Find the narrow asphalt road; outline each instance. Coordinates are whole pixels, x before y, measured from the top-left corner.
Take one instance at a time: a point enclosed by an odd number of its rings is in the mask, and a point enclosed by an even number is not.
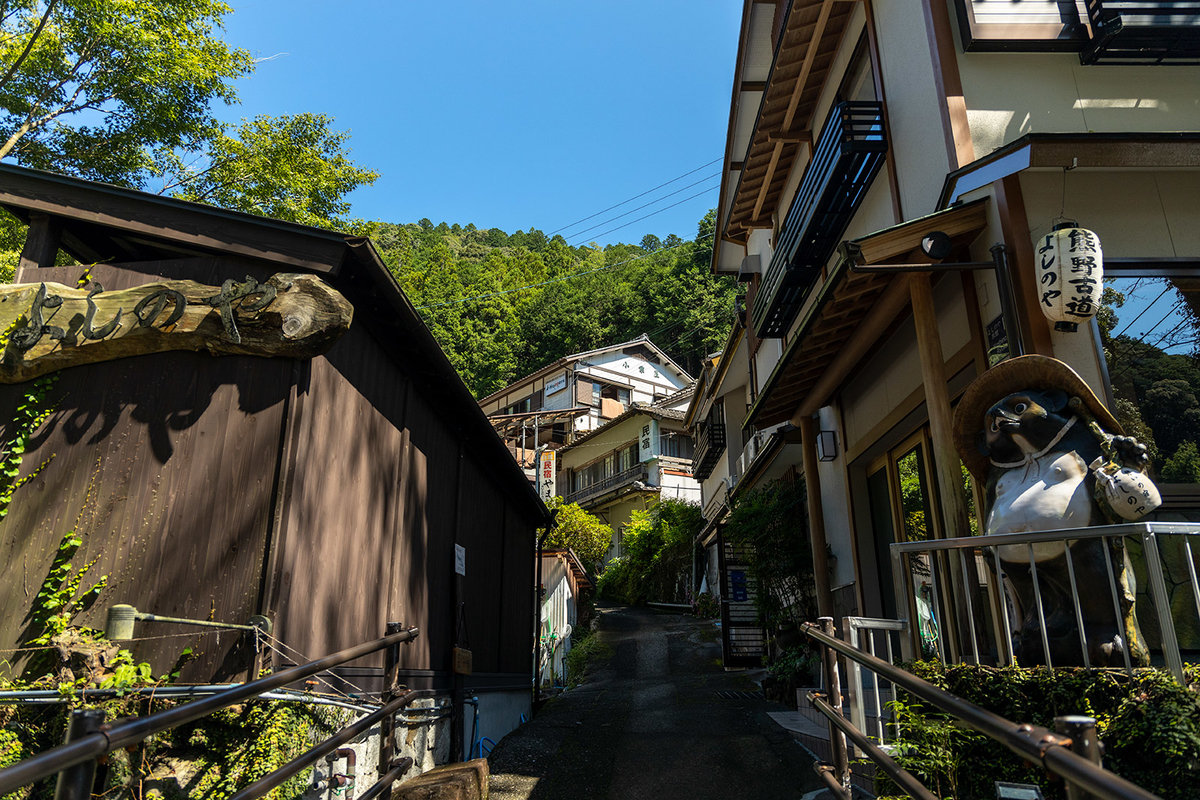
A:
[[[549,701],[532,721],[505,737],[489,757],[492,800],[673,800],[798,798],[819,788],[810,757],[766,712],[785,708],[763,699],[756,684],[744,673],[722,671],[718,630],[713,621],[644,609],[600,607],[601,623],[596,635],[612,647],[611,657],[594,663],[584,684]],[[746,693],[731,698],[717,692]]]

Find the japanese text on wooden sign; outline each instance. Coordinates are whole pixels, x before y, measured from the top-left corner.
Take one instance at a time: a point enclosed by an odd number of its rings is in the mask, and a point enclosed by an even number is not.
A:
[[[538,466],[538,493],[544,502],[549,503],[556,495],[556,451],[548,449],[539,453]]]

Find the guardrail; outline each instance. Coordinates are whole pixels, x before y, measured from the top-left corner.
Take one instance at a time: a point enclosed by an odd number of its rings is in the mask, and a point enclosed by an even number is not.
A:
[[[801,631],[821,647],[827,693],[809,692],[809,700],[828,720],[834,764],[818,763],[813,766],[836,796],[850,800],[851,796],[847,737],[909,796],[922,800],[935,800],[935,796],[918,780],[842,714],[838,655],[868,670],[1005,747],[1032,764],[1041,764],[1049,773],[1065,780],[1070,798],[1093,797],[1103,800],[1162,800],[1151,793],[1100,766],[1100,749],[1093,718],[1077,716],[1055,717],[1057,731],[1010,721],[929,683],[896,666],[835,637],[833,618],[821,617],[819,626],[808,621]]]
[[[1128,554],[1134,546],[1140,551],[1149,594],[1133,603],[1141,627],[1156,619],[1162,655],[1169,670],[1180,683],[1186,683],[1175,618],[1185,604],[1172,602],[1168,579],[1176,591],[1187,592],[1200,620],[1200,587],[1191,543],[1200,535],[1200,524],[1149,522],[1072,529],[908,542],[890,545],[897,609],[913,618],[923,595],[928,595],[927,609],[933,613],[932,632],[923,631],[940,660],[948,661],[950,639],[943,621],[966,619],[956,643],[962,658],[981,663],[994,650],[1000,663],[1017,663],[1014,647],[1014,622],[1039,631],[1042,663],[1052,670],[1055,666],[1046,626],[1048,593],[1069,599],[1079,651],[1083,667],[1093,667],[1097,643],[1087,638],[1089,619],[1081,602],[1081,591],[1088,593],[1089,604],[1112,601],[1103,616],[1111,615],[1124,644],[1132,641],[1126,620],[1126,587],[1119,576],[1125,571],[1132,577],[1125,555],[1118,564],[1112,554]],[[956,590],[951,576],[955,566],[960,575],[987,580],[988,599]],[[1032,597],[1020,598],[1006,575],[1019,569],[1032,590]],[[920,645],[918,633],[910,629],[910,636],[902,642],[904,659],[911,659]],[[1090,558],[1093,575],[1082,575],[1077,559]],[[1128,645],[1120,647],[1125,670],[1132,670]],[[1167,564],[1163,543],[1170,544],[1171,558],[1184,564]],[[1051,565],[1067,574],[1052,579],[1048,572]],[[1096,593],[1108,593],[1107,601],[1096,601]],[[964,603],[965,609],[952,609],[951,602]],[[1059,627],[1070,632],[1060,616]],[[1153,608],[1141,606],[1148,599]]]
[[[646,464],[642,463],[631,468],[615,474],[568,494],[564,501],[568,503],[580,503],[614,490],[621,488],[638,480],[645,481],[649,479],[649,469]]]
[[[279,672],[145,717],[131,717],[104,724],[102,711],[87,709],[73,712],[68,725],[66,743],[0,770],[0,796],[58,774],[55,800],[90,800],[97,759],[137,743],[155,734],[194,721],[225,708],[366,655],[386,649],[383,706],[234,795],[230,800],[248,800],[259,797],[378,723],[383,722],[384,744],[379,767],[383,777],[358,799],[363,800],[378,795],[413,765],[410,759],[394,759],[394,729],[390,717],[418,697],[433,694],[432,690],[402,691],[396,685],[399,645],[416,639],[420,630],[390,623],[385,636]]]

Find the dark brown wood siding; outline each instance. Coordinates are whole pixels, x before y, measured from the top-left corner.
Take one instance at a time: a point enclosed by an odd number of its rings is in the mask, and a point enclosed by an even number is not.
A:
[[[25,471],[54,455],[40,475],[18,491],[7,521],[0,522],[0,647],[16,646],[27,610],[65,533],[74,529],[85,539],[75,565],[96,559],[90,576],[110,576],[97,607],[76,622],[103,628],[106,607],[121,601],[158,614],[243,623],[254,613],[267,613],[274,623],[273,663],[295,663],[380,636],[389,620],[420,627],[420,639],[400,650],[406,675],[446,686],[456,625],[454,542],[468,547],[467,628],[480,685],[515,685],[529,679],[532,643],[534,527],[540,522],[530,498],[517,495],[512,462],[497,463],[495,443],[469,439],[445,402],[446,388],[420,371],[418,353],[390,353],[358,317],[349,331],[326,356],[304,361],[172,352],[74,368],[61,373],[51,398],[56,410],[28,447]],[[136,642],[133,653],[162,673],[186,645],[202,654],[182,678],[201,682],[244,677],[253,655],[237,633],[205,633],[174,625],[139,623],[138,637],[185,636]],[[92,275],[110,290],[166,279],[187,278],[213,285],[249,274],[263,280],[276,270],[269,265],[229,256],[92,267]],[[377,688],[382,653],[353,664],[347,677],[368,689]],[[71,286],[83,270],[75,268],[28,269],[24,281],[54,280]],[[8,421],[27,386],[0,387],[0,421]]]
[[[258,610],[260,581],[271,515],[271,502],[293,362],[245,357],[216,358],[196,353],[165,353],[62,370],[50,396],[54,411],[27,449],[23,473],[50,458],[41,474],[17,491],[8,516],[0,526],[0,646],[9,647],[24,631],[24,618],[64,535],[74,529],[84,541],[74,560],[75,567],[94,561],[85,585],[106,574],[109,582],[94,608],[75,622],[103,629],[107,606],[121,602],[164,615],[243,623]],[[165,671],[186,645],[201,654],[183,679],[225,679],[246,668],[245,653],[233,653],[240,636],[229,631],[220,635],[163,623],[139,623],[136,636],[148,638],[133,645],[134,655]],[[121,289],[161,279],[167,264],[144,263],[136,265],[92,267],[92,276],[108,289]],[[190,262],[189,277],[208,284],[255,271],[244,262],[223,259]],[[25,277],[74,285],[82,268],[45,268]],[[0,419],[8,426],[14,406],[28,386],[0,386]]]

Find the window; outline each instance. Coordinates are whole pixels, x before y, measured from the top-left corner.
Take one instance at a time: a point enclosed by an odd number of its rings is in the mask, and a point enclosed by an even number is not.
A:
[[[634,465],[639,462],[638,444],[635,442],[618,451],[618,462],[619,460],[618,472],[624,472],[633,468]]]
[[[694,452],[694,442],[690,435],[674,432],[662,433],[660,440],[660,453],[664,456],[683,459],[692,459]]]
[[[852,101],[872,101],[876,100],[874,80],[869,52],[867,34],[864,32],[858,41],[838,90],[835,102]]]

